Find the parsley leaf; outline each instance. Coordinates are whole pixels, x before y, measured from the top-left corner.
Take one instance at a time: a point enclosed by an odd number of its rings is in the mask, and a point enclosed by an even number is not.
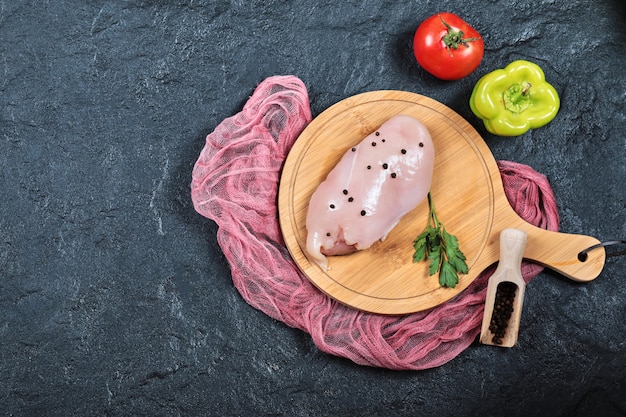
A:
[[[460,249],[457,237],[447,232],[444,226],[438,219],[435,211],[431,193],[429,192],[428,197],[430,212],[427,227],[425,231],[418,235],[414,242],[414,248],[413,261],[416,262],[426,260],[430,261],[429,268],[429,275],[433,275],[439,272],[439,282],[440,286],[445,287],[454,288],[459,281],[458,276],[459,273],[464,274],[468,274],[468,267],[466,263],[466,257]]]
[[[447,287],[454,288],[458,282],[458,278],[457,273],[455,269],[449,262],[443,261],[442,264],[440,273],[439,278],[439,282],[442,287]]]
[[[414,243],[414,247],[415,251],[413,257],[413,262],[418,262],[426,259],[427,244],[427,240],[429,231],[427,230],[421,234],[417,237]]]

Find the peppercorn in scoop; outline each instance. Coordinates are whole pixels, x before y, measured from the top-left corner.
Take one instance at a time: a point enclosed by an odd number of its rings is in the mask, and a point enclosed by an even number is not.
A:
[[[489,280],[480,337],[480,343],[505,347],[512,347],[516,344],[517,340],[525,287],[525,282],[521,274],[521,264],[527,237],[526,232],[516,229],[504,229],[500,235],[500,259],[496,270]]]

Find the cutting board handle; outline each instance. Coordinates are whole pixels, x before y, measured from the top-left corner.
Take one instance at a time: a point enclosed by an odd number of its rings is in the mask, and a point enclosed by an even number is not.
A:
[[[579,259],[580,252],[594,245],[600,243],[598,239],[584,235],[555,232],[536,227],[522,220],[522,223],[512,226],[526,232],[528,236],[524,257],[553,270],[570,279],[580,282],[586,282],[594,280],[601,273],[605,263],[606,255],[604,248],[599,248],[588,252],[586,260]]]

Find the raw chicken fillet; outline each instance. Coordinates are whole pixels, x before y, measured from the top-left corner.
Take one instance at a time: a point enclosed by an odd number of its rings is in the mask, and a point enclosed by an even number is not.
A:
[[[431,186],[435,152],[429,131],[421,122],[408,115],[398,115],[391,118],[358,144],[348,150],[312,195],[309,205],[306,219],[308,255],[324,269],[328,269],[327,256],[342,255],[369,248],[374,242],[385,239],[387,235],[406,213],[413,209],[426,198]]]

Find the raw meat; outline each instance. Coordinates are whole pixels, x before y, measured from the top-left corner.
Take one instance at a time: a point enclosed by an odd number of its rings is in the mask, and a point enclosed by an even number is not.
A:
[[[306,219],[308,255],[324,269],[328,269],[327,256],[342,255],[369,248],[377,240],[383,240],[404,215],[424,200],[430,189],[433,172],[435,151],[429,131],[421,122],[408,115],[398,115],[391,118],[357,145],[349,149],[311,196]]]

